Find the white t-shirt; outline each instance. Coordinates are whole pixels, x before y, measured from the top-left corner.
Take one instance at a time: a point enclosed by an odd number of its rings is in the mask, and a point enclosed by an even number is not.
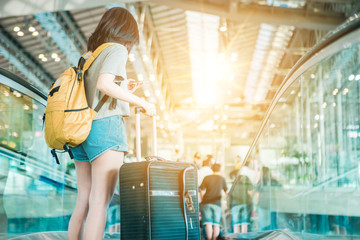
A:
[[[127,84],[126,65],[128,54],[126,47],[120,44],[116,44],[110,46],[103,50],[100,54],[95,60],[85,74],[85,87],[86,95],[89,106],[93,109],[96,107],[99,101],[99,92],[96,88],[97,81],[100,74],[104,73],[108,73],[113,74],[116,76],[114,81],[120,83],[120,87],[127,90],[128,88]],[[99,111],[96,116],[94,120],[116,115],[129,116],[130,111],[129,108],[129,103],[123,101],[117,100],[116,108],[110,110],[109,108],[110,104],[113,99],[109,98],[104,104]],[[103,95],[101,93],[101,98]]]
[[[258,175],[256,171],[249,168],[250,167],[244,166],[238,171],[240,171],[239,174],[247,176],[254,186],[257,183],[258,179]]]
[[[205,166],[201,168],[198,171],[198,186],[200,186],[204,178],[209,175],[213,174],[213,172],[211,168],[207,166]]]

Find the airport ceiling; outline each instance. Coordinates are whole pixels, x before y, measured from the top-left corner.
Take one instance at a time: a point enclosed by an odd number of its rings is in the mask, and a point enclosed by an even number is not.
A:
[[[144,81],[143,89],[136,91],[139,95],[158,105],[160,138],[165,139],[180,135],[185,139],[198,142],[198,137],[212,142],[211,137],[228,136],[233,144],[249,144],[259,127],[262,119],[276,91],[287,73],[300,57],[305,53],[329,31],[345,21],[347,17],[360,7],[359,0],[153,0],[144,1],[72,0],[55,1],[43,0],[0,1],[0,67],[7,69],[37,85],[41,89],[46,91],[52,82],[69,66],[76,64],[78,58],[86,49],[86,40],[95,28],[103,13],[111,6],[123,6],[128,8],[137,19],[141,35],[141,43],[130,53],[127,67],[129,78]]]

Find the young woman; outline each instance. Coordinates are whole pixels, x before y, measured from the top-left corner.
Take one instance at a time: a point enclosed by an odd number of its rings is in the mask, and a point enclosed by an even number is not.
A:
[[[125,131],[122,118],[129,115],[129,103],[143,107],[146,115],[155,116],[155,106],[132,94],[140,85],[126,78],[126,63],[128,54],[133,46],[139,42],[139,33],[136,21],[126,9],[115,7],[106,11],[95,30],[89,38],[87,46],[88,50],[87,58],[98,47],[102,44],[108,42],[119,43],[108,47],[96,58],[86,73],[85,78],[85,87],[89,106],[94,108],[105,94],[110,97],[98,112],[93,122],[91,131],[85,142],[71,150],[74,156],[77,176],[78,191],[75,209],[70,220],[68,231],[68,240],[74,240],[84,239],[89,240],[99,240],[103,238],[106,221],[107,210],[119,177],[119,170],[124,158],[124,153],[128,152]]]

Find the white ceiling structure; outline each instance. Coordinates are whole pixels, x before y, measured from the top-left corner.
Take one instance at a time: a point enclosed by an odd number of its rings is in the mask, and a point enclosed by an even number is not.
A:
[[[257,130],[268,106],[282,80],[296,61],[329,31],[339,25],[350,15],[360,7],[358,0],[151,0],[145,1],[71,0],[65,1],[13,0],[0,2],[0,67],[7,69],[27,79],[45,91],[54,79],[69,66],[75,63],[78,56],[86,50],[86,41],[104,12],[111,6],[122,6],[128,8],[133,14],[138,22],[141,35],[141,43],[129,54],[128,77],[144,81],[144,88],[136,93],[157,105],[160,139],[171,141],[171,136],[180,134],[184,141],[193,142],[195,138],[209,141],[209,137],[218,136],[226,137],[233,144],[249,144]]]

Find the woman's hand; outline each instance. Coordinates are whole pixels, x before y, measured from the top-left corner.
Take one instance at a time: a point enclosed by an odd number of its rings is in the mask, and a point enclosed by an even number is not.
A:
[[[151,116],[155,116],[156,114],[156,110],[155,105],[148,102],[142,99],[131,93],[126,89],[121,88],[121,87],[114,82],[115,76],[115,75],[108,73],[102,73],[99,77],[97,83],[96,88],[101,92],[113,98],[130,103],[134,104],[138,106],[143,107],[144,110],[146,115]]]
[[[128,89],[130,93],[131,93],[135,92],[138,88],[142,86],[143,82],[136,81],[132,79],[128,79],[129,83],[128,84]]]
[[[156,115],[156,109],[154,104],[144,101],[143,102],[141,105],[141,106],[144,110],[145,111],[144,114],[148,116],[152,116],[151,117]]]

